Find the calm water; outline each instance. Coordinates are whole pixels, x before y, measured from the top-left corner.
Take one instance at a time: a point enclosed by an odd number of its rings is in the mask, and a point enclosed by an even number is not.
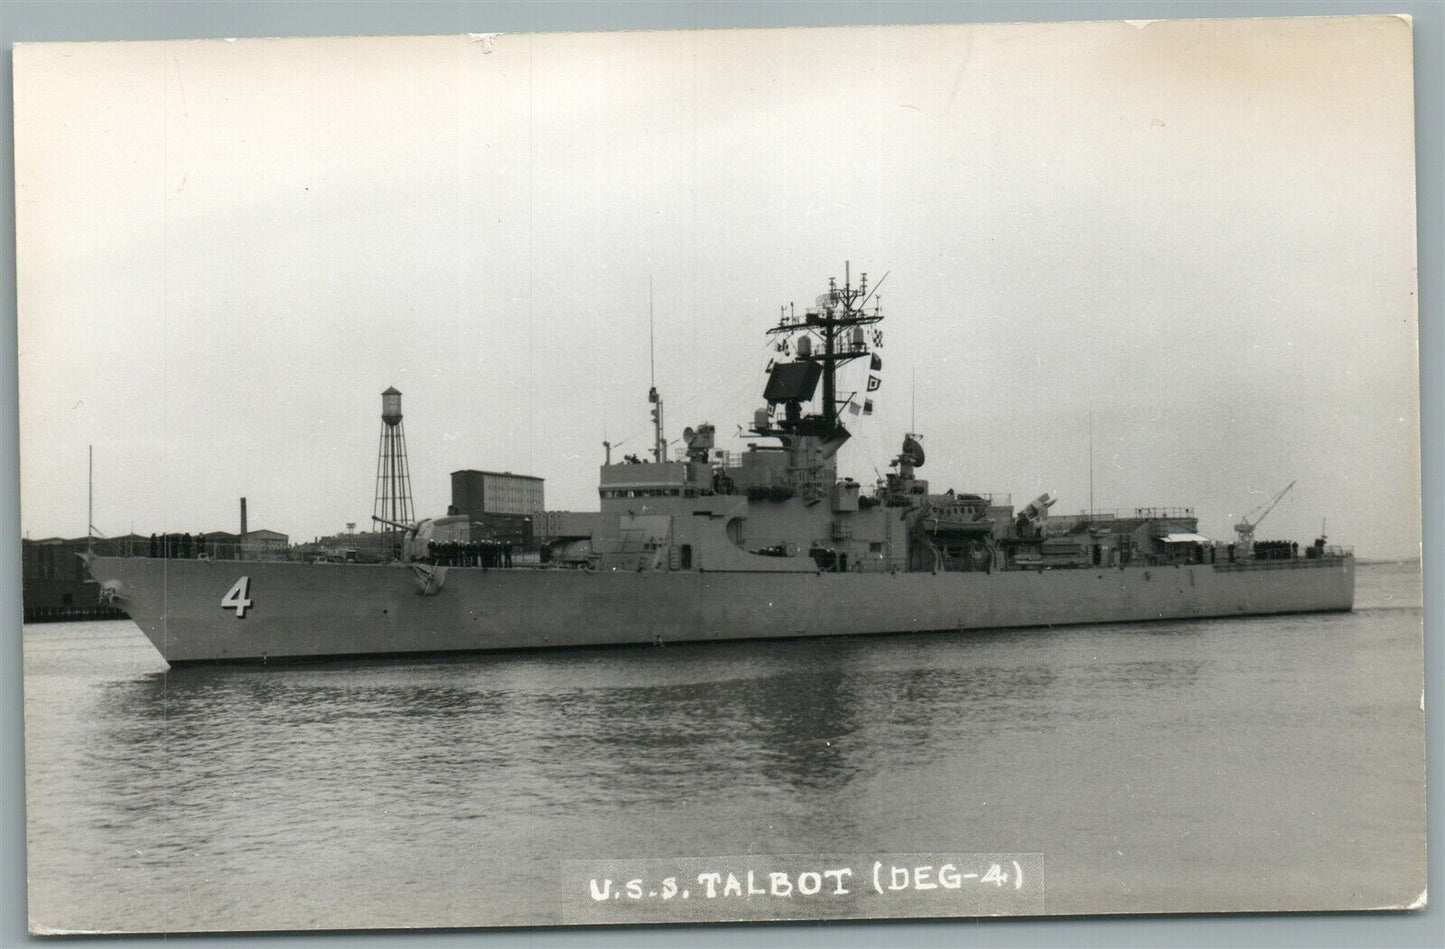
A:
[[[37,625],[24,629],[30,906],[33,927],[135,931],[559,923],[560,859],[822,852],[1036,851],[1045,854],[1047,910],[1058,913],[1340,908],[1408,903],[1424,885],[1424,831],[1421,618],[1418,565],[1361,566],[1354,614],[1009,632],[586,650],[435,661],[169,671],[130,622]]]

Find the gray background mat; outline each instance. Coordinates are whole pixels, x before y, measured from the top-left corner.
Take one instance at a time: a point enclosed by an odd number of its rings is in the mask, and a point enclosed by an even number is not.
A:
[[[1442,511],[1440,492],[1445,398],[1445,316],[1441,288],[1442,236],[1442,118],[1445,114],[1445,7],[1438,2],[1166,2],[805,2],[751,3],[663,2],[339,2],[131,2],[57,2],[0,0],[0,75],[8,92],[0,97],[0,125],[8,143],[0,153],[0,177],[12,182],[11,45],[18,41],[105,40],[247,36],[676,29],[993,21],[1285,16],[1406,13],[1414,17],[1417,139],[1422,456],[1427,681],[1438,689],[1441,651]],[[994,946],[1294,946],[1445,946],[1445,911],[1437,900],[1428,910],[1414,913],[1204,917],[1136,917],[1030,920],[948,921],[542,930],[192,937],[219,946],[283,944],[309,947],[477,945],[484,946],[733,946],[989,945]],[[0,537],[6,538],[0,596],[11,617],[0,656],[0,836],[0,946],[34,943],[26,934],[25,846],[20,615],[13,190],[0,188],[5,265],[0,275],[5,311],[0,379],[7,405],[0,422],[5,464],[0,466]],[[1426,709],[1431,738],[1429,845],[1431,877],[1438,881],[1441,847],[1439,738],[1443,733],[1439,696]],[[158,938],[127,939],[124,945],[162,946]]]

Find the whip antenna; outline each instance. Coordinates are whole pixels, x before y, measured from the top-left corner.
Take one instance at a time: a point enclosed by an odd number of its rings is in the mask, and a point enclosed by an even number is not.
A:
[[[916,366],[912,370],[911,406],[910,431],[917,432],[916,419]]]

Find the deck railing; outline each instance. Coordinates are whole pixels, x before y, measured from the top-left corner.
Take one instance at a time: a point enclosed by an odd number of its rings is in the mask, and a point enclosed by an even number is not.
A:
[[[153,550],[147,543],[134,543],[121,548],[106,548],[97,543],[94,553],[101,556],[110,556],[180,560],[275,561],[308,561],[316,559],[320,553],[313,547],[278,547],[273,545],[220,542],[186,547],[182,544],[172,546],[169,550],[161,543]],[[364,548],[356,551],[360,559],[366,557],[390,559],[390,553],[377,548]]]

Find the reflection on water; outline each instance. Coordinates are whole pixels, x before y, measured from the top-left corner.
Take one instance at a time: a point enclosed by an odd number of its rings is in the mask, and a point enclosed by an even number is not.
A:
[[[297,770],[314,782],[386,796],[388,779],[414,792],[412,807],[466,816],[514,780],[525,781],[533,806],[567,808],[590,802],[624,807],[689,794],[735,793],[748,787],[837,792],[861,773],[877,774],[920,759],[943,743],[960,745],[1021,726],[1052,727],[1045,693],[1057,675],[1044,665],[868,669],[869,656],[894,644],[883,639],[787,644],[791,657],[747,677],[712,678],[729,667],[728,652],[752,652],[750,644],[634,650],[575,651],[582,675],[564,660],[516,655],[387,666],[185,668],[98,684],[96,741],[89,744],[84,764],[105,782],[110,800],[148,802],[163,791],[172,809],[215,809],[218,784],[266,797],[286,795]],[[860,728],[868,738],[886,730],[886,743],[859,742]],[[155,768],[157,751],[165,754],[166,768]]]
[[[26,629],[27,740],[33,912],[38,923],[79,928],[260,928],[553,922],[560,858],[917,849],[1031,849],[1048,853],[1052,911],[1130,910],[1138,893],[1206,874],[1225,875],[1261,857],[1237,836],[1246,827],[1272,836],[1276,874],[1312,898],[1327,897],[1308,868],[1327,862],[1409,870],[1417,836],[1419,605],[1407,574],[1367,575],[1362,598],[1375,604],[1354,614],[1006,632],[579,650],[404,662],[184,668],[165,672],[133,626],[112,623]],[[1319,822],[1349,824],[1349,854],[1321,849]],[[1204,909],[1212,891],[1242,907],[1252,897],[1225,889],[1191,891]],[[1338,892],[1358,900],[1359,881],[1343,880]]]

